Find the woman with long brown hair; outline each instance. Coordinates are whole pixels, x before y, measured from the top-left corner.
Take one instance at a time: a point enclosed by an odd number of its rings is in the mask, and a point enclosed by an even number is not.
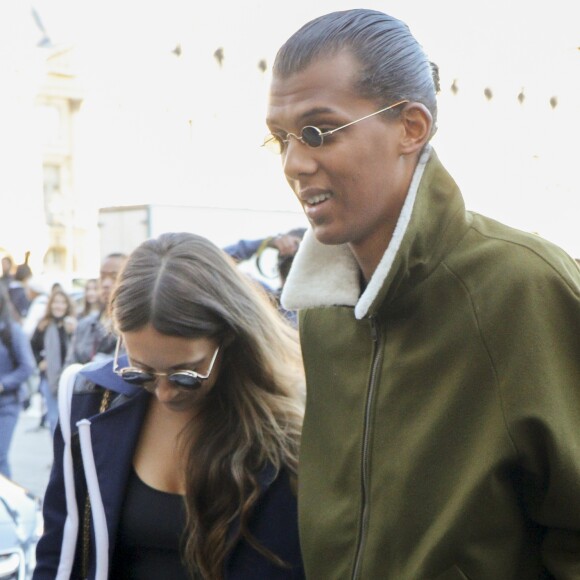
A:
[[[292,579],[304,577],[298,543],[295,486],[303,402],[303,372],[296,332],[277,312],[264,293],[214,244],[194,234],[166,234],[144,243],[132,253],[119,278],[111,303],[119,339],[115,361],[88,365],[75,380],[71,370],[64,378],[71,394],[64,389],[60,400],[62,433],[56,439],[55,465],[45,500],[45,534],[39,543],[36,579],[57,577],[122,578]],[[74,454],[77,425],[85,477],[71,475],[81,462]],[[61,416],[70,409],[70,420]]]
[[[77,315],[80,318],[93,314],[100,313],[103,307],[99,294],[99,281],[95,278],[91,278],[86,281],[83,291],[82,300]]]
[[[76,319],[74,315],[74,306],[70,297],[64,290],[56,289],[51,293],[46,306],[45,314],[39,322],[30,340],[32,349],[40,374],[40,383],[39,388],[46,406],[46,416],[52,433],[54,433],[58,417],[57,398],[58,384],[63,369],[67,351],[72,335],[76,327]]]

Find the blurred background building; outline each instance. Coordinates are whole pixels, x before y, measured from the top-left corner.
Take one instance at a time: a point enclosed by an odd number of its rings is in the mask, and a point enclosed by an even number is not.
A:
[[[42,168],[43,217],[47,230],[47,247],[42,258],[42,268],[48,272],[79,272],[88,258],[85,247],[86,229],[77,215],[82,216],[82,206],[79,202],[75,181],[76,172],[75,137],[77,119],[83,99],[83,93],[76,76],[74,65],[74,48],[70,47],[49,48],[46,58],[46,73],[34,104],[43,139]]]

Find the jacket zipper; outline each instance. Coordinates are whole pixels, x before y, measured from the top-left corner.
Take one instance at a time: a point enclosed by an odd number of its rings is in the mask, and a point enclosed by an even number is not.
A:
[[[361,515],[359,533],[357,546],[355,554],[355,562],[352,576],[352,580],[356,580],[360,577],[362,562],[362,556],[367,533],[369,513],[368,499],[369,487],[369,473],[370,417],[374,402],[375,395],[377,388],[377,379],[378,373],[382,360],[382,339],[375,316],[370,318],[372,339],[374,343],[374,349],[369,382],[365,407],[361,461]]]

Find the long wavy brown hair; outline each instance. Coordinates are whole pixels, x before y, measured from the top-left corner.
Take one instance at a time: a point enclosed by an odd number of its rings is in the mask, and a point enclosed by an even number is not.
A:
[[[265,469],[287,470],[295,484],[303,410],[304,377],[297,333],[277,311],[259,285],[237,269],[233,261],[220,249],[204,238],[190,233],[172,233],[143,243],[132,253],[119,277],[112,301],[112,311],[117,328],[121,333],[140,329],[149,323],[161,334],[190,338],[208,337],[218,341],[224,352],[217,384],[202,402],[200,412],[181,434],[180,443],[186,462],[186,496],[187,526],[184,545],[184,557],[192,576],[215,579],[223,578],[225,558],[241,536],[257,550],[280,565],[284,564],[251,536],[247,525],[260,492],[259,478]]]

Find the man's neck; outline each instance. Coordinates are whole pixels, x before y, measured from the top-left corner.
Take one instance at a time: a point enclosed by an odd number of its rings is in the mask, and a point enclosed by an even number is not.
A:
[[[359,244],[350,243],[349,247],[353,254],[359,266],[364,281],[366,286],[374,273],[387,249],[393,234],[394,225],[387,230],[383,230],[377,239],[371,239]]]

